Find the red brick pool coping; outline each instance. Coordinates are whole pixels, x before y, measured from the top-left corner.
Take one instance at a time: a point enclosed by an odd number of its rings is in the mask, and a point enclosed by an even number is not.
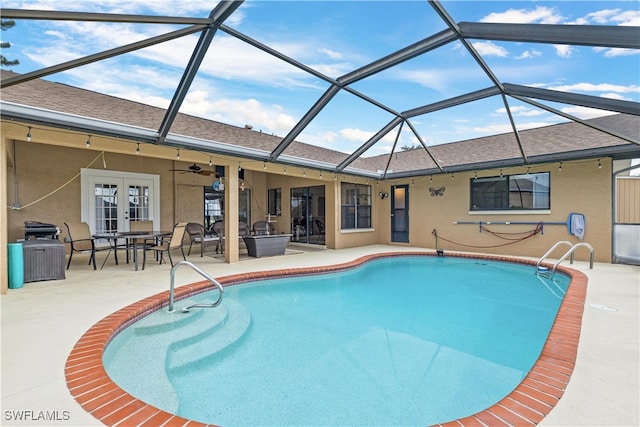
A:
[[[129,325],[145,315],[168,305],[169,293],[165,291],[132,304],[102,319],[88,330],[77,342],[67,359],[65,367],[66,382],[71,394],[83,408],[101,422],[109,426],[205,426],[210,425],[180,417],[146,403],[130,395],[111,380],[104,368],[102,361],[103,353],[112,338]],[[574,368],[576,359],[587,287],[587,276],[578,271],[560,266],[557,270],[571,277],[571,281],[546,342],[539,358],[523,381],[508,395],[492,406],[471,416],[441,424],[445,426],[519,426],[536,425],[552,410],[564,393]],[[267,271],[230,275],[216,279],[224,286],[228,286],[256,280],[326,273],[352,269],[372,260],[397,256],[435,256],[436,252],[394,252],[364,256],[350,262],[327,266]],[[179,287],[175,291],[176,301],[211,289],[211,284],[205,281]],[[505,257],[458,254],[447,254],[447,257],[465,257],[535,265],[534,261],[522,260]]]

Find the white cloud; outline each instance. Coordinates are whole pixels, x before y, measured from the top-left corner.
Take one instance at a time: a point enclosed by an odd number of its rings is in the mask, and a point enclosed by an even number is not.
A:
[[[563,58],[568,58],[572,55],[573,51],[573,47],[566,45],[553,45],[556,51],[557,55]]]
[[[45,31],[44,34],[49,37],[58,39],[63,40],[67,38],[65,33],[62,31],[48,30],[50,31]]]
[[[594,22],[598,24],[607,25],[634,26],[640,26],[640,10],[628,10],[624,11],[620,9],[607,9],[588,14],[583,19],[588,22]]]
[[[612,48],[608,49],[604,49],[605,53],[604,56],[607,57],[615,57],[624,56],[639,55],[640,51],[639,51],[635,49],[615,48]]]
[[[404,70],[395,72],[396,77],[401,80],[406,80],[437,91],[443,91],[447,86],[446,82],[447,74],[446,70],[440,69],[422,69],[420,70],[414,70],[408,71]]]
[[[490,56],[507,57],[508,53],[506,49],[490,41],[483,41],[481,42],[476,42],[472,43],[473,46],[480,55],[485,56]]]
[[[561,111],[579,118],[585,120],[609,115],[616,114],[616,113],[603,110],[594,109],[586,107],[578,106],[570,106],[561,109]]]
[[[621,100],[632,100],[630,99],[622,96],[618,93],[602,93],[600,96],[604,98],[607,98]]]
[[[625,11],[619,14],[614,17],[612,17],[612,21],[616,23],[621,26],[640,26],[640,10],[631,10]]]
[[[316,133],[309,133],[305,132],[298,140],[314,145],[346,153],[351,153],[360,147],[378,132],[376,131],[367,131],[356,128],[345,128],[335,131],[324,131]],[[397,134],[396,131],[392,131],[380,140],[366,152],[366,156],[371,156],[390,152]],[[406,140],[418,142],[412,134],[410,135],[404,130],[401,137],[398,141],[398,147],[405,145]]]
[[[343,54],[339,52],[327,48],[323,48],[319,50],[321,51],[320,52],[332,59],[341,59],[343,58]]]
[[[91,12],[101,12],[131,14],[148,13],[152,10],[155,15],[182,16],[187,16],[189,15],[206,17],[216,4],[209,0],[191,0],[187,1],[175,0],[137,0],[133,1],[111,0],[90,1],[82,0],[31,0],[27,1],[21,0],[3,0],[3,8],[25,8],[39,10],[57,10]]]
[[[201,72],[216,77],[230,80],[237,79],[247,82],[255,82],[274,87],[313,87],[313,78],[305,72],[234,38],[219,32],[214,38],[200,68]],[[55,28],[49,30],[49,35],[56,37],[43,44],[41,48],[30,56],[33,61],[48,66],[149,38],[176,30],[175,26],[157,25],[150,26],[127,24],[73,22],[54,22]],[[199,34],[186,36],[121,55],[106,61],[128,61],[117,66],[125,69],[131,62],[132,57],[152,61],[151,67],[158,63],[181,71],[189,60],[192,51],[198,40]],[[291,41],[287,42],[271,43],[272,47],[296,58],[305,58],[313,48],[304,42]],[[338,65],[336,69],[339,73],[343,67]]]
[[[232,37],[217,37],[210,47],[202,63],[200,70],[213,77],[231,80],[239,80],[245,83],[250,82],[264,84],[271,87],[314,87],[310,75],[282,61]],[[305,50],[309,47],[293,42],[286,45],[272,46],[277,49],[290,51]]]
[[[600,25],[609,25],[632,26],[640,26],[640,10],[623,10],[618,8],[616,9],[605,9],[590,13],[571,22],[567,22],[567,24],[571,24],[586,25],[594,23]]]
[[[522,52],[519,56],[515,57],[517,59],[529,59],[542,56],[541,52],[534,49],[530,49],[532,50],[527,50]]]
[[[622,93],[631,93],[640,94],[640,86],[636,85],[631,85],[629,86],[606,83],[595,84],[586,82],[568,85],[559,85],[549,86],[548,89],[569,92],[612,92],[621,94]]]
[[[606,9],[595,12],[587,14],[587,15],[584,19],[590,22],[594,22],[600,24],[608,24],[612,18],[620,13],[620,9]]]
[[[356,141],[364,143],[372,137],[376,133],[371,131],[364,131],[360,129],[348,128],[343,129],[339,130],[339,135],[343,138],[350,141]]]
[[[508,123],[496,123],[492,124],[488,124],[480,126],[473,128],[474,131],[488,135],[493,135],[513,132],[512,126]],[[535,122],[517,123],[516,126],[519,131],[523,130],[530,129],[547,126],[554,123],[550,122],[541,121],[539,122]]]
[[[537,6],[534,10],[520,9],[510,9],[504,12],[495,12],[488,15],[480,20],[482,22],[510,23],[532,23],[555,24],[560,23],[564,18],[556,13],[556,11],[552,8]]]
[[[260,130],[278,135],[286,135],[296,123],[293,117],[283,112],[280,106],[274,105],[266,107],[258,101],[254,99],[237,100],[231,99],[217,99],[211,100],[212,96],[204,91],[196,91],[188,94],[181,110],[183,112],[200,116],[239,126],[252,125],[255,130]]]
[[[402,83],[407,83],[416,84],[434,91],[440,92],[448,97],[452,92],[459,92],[460,81],[469,84],[476,81],[479,86],[487,83],[486,76],[479,67],[465,65],[457,62],[451,63],[439,63],[440,68],[431,68],[417,67],[413,69],[401,68],[403,69],[390,69],[388,75]]]
[[[546,113],[538,109],[535,109],[524,106],[510,106],[510,110],[513,116],[520,117],[529,117],[538,116]],[[504,117],[504,114],[506,114],[506,108],[500,108],[495,111],[494,116],[500,116]]]

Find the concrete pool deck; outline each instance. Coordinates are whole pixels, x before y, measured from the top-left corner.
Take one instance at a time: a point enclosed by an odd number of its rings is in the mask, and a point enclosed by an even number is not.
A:
[[[94,271],[86,264],[87,258],[75,258],[65,280],[28,283],[21,289],[13,289],[1,298],[2,332],[2,414],[1,425],[80,426],[102,425],[73,399],[66,385],[64,368],[67,357],[80,337],[99,320],[130,304],[168,289],[170,265],[150,264],[145,271],[134,271],[131,264],[114,265],[110,259],[103,270]],[[590,271],[587,262],[576,262],[572,267],[588,276],[587,295],[584,308],[582,330],[574,372],[562,398],[540,425],[555,426],[620,426],[640,424],[639,384],[640,378],[639,307],[640,267],[597,263]],[[188,259],[215,277],[256,271],[338,264],[374,253],[420,249],[379,245],[350,249],[313,251],[284,256],[244,260],[234,264],[226,264],[216,259],[192,254]],[[177,270],[176,286],[202,280],[198,274],[187,268]],[[102,262],[104,254],[98,254],[98,263]]]

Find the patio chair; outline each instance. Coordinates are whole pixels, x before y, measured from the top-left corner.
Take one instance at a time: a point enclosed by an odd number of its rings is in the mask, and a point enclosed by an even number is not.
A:
[[[151,220],[143,220],[139,221],[130,221],[129,223],[129,227],[130,231],[153,231],[153,221]]]
[[[180,249],[184,260],[187,260],[184,253],[183,242],[187,223],[185,222],[175,224],[173,231],[170,235],[163,236],[158,239],[145,239],[143,250],[143,264],[142,268],[144,271],[147,251],[155,251],[156,253],[160,252],[160,260],[159,264],[162,264],[164,253],[166,252],[172,267],[174,266],[171,254],[171,250]]]
[[[205,230],[204,226],[198,223],[191,222],[187,224],[186,229],[187,234],[189,235],[190,241],[189,247],[187,255],[190,255],[193,243],[200,244],[201,253],[201,257],[204,255],[205,247],[211,244],[216,243],[219,241],[218,237],[208,234]]]
[[[271,234],[270,224],[266,221],[258,221],[254,223],[252,227],[254,235],[267,235]]]
[[[212,228],[215,236],[219,239],[216,247],[216,253],[224,253],[224,238],[225,228],[224,221],[219,221],[214,224]],[[243,222],[239,222],[239,237],[251,235],[251,230],[247,224]]]
[[[95,247],[95,240],[92,235],[88,224],[86,222],[64,223],[64,224],[67,229],[67,237],[65,238],[65,242],[69,243],[71,248],[66,269],[70,268],[72,257],[75,252],[90,252],[89,264],[93,264],[93,269],[96,270],[95,252],[106,250],[111,251],[111,246],[105,247]]]
[[[218,239],[216,247],[216,253],[224,253],[224,233],[225,227],[223,221],[219,221],[213,224],[212,229],[214,236]]]
[[[151,232],[154,228],[152,220],[140,220],[136,221],[132,220],[129,223],[129,230],[132,232]],[[129,250],[133,250],[134,246],[134,239],[127,239],[127,251],[126,255],[127,259],[127,262],[129,262]],[[142,238],[137,238],[135,244],[139,247],[143,247],[146,239]]]

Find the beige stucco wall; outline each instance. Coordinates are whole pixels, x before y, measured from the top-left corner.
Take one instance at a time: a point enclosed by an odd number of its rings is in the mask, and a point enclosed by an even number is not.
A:
[[[551,172],[551,209],[549,214],[521,214],[511,213],[497,214],[469,213],[470,182],[475,173],[457,173],[451,180],[451,175],[434,176],[433,181],[428,177],[380,183],[380,191],[390,192],[390,185],[409,184],[410,210],[410,246],[435,248],[436,240],[433,234],[434,228],[441,238],[438,243],[439,249],[539,257],[561,239],[577,244],[580,239],[569,234],[566,225],[545,225],[542,233],[518,243],[500,246],[510,242],[485,232],[480,233],[480,226],[473,224],[454,224],[455,221],[466,222],[561,222],[566,223],[569,213],[574,212],[584,214],[586,219],[584,241],[594,246],[596,261],[611,262],[611,162],[607,159],[601,159],[602,169],[598,168],[598,159],[590,161],[564,162],[560,172],[558,163],[531,167],[531,172]],[[377,204],[375,224],[380,243],[390,243],[390,197]],[[490,224],[484,226],[495,233],[518,233],[533,230],[535,225],[513,225]],[[445,187],[444,196],[430,196],[429,187],[434,188]],[[526,167],[503,169],[504,174],[526,173]],[[576,259],[589,259],[589,250],[580,248],[576,253]],[[479,177],[500,175],[500,170],[478,172]],[[506,237],[516,239],[525,235],[514,234]],[[561,256],[566,247],[561,247],[558,251],[557,257]],[[450,240],[459,244],[447,242],[443,239]]]
[[[372,180],[372,229],[354,232],[340,230],[340,182],[352,182],[353,177],[339,175],[336,180],[333,174],[288,166],[286,175],[283,166],[242,160],[246,187],[252,191],[252,222],[263,219],[267,211],[267,190],[280,187],[282,194],[282,214],[274,225],[278,233],[290,233],[290,189],[297,187],[323,185],[325,189],[325,236],[327,248],[345,248],[379,243],[391,245],[390,198],[382,200],[376,195],[381,191],[390,193],[392,185],[409,185],[409,246],[436,248],[434,228],[441,238],[437,245],[439,249],[539,257],[560,239],[578,243],[577,237],[569,235],[565,225],[545,225],[544,232],[519,243],[502,246],[506,241],[479,230],[479,225],[454,224],[454,221],[513,222],[566,222],[569,212],[583,213],[586,217],[585,241],[595,246],[596,261],[611,262],[611,181],[612,165],[610,159],[602,159],[602,169],[596,161],[563,162],[562,171],[558,171],[558,163],[532,166],[531,172],[549,171],[551,175],[551,212],[547,214],[520,214],[510,213],[495,215],[469,213],[469,182],[474,173],[457,173],[452,180],[450,175],[381,181]],[[178,221],[202,221],[203,205],[203,188],[212,184],[215,177],[169,171],[173,169],[185,169],[194,161],[207,169],[209,158],[237,176],[238,159],[182,150],[180,162],[176,158],[175,149],[148,145],[141,146],[141,155],[135,155],[136,143],[93,136],[90,149],[85,147],[86,135],[67,133],[57,130],[32,132],[33,142],[26,142],[24,126],[2,122],[2,200],[7,207],[0,222],[2,229],[1,269],[2,291],[6,292],[7,243],[24,237],[23,221],[32,220],[53,223],[63,228],[64,221],[80,221],[80,168],[104,168],[102,153],[108,170],[156,174],[160,176],[160,228],[169,229]],[[485,226],[495,232],[511,233],[531,231],[536,225],[508,225],[493,224]],[[14,170],[17,174],[19,210],[8,208],[15,203]],[[431,197],[429,187],[436,188],[445,187],[444,196]],[[503,169],[504,174],[525,173],[526,167]],[[588,250],[579,249],[576,254],[576,259],[588,259]],[[499,170],[478,172],[478,176],[492,176],[501,174]],[[16,142],[15,159],[12,154],[14,138]]]
[[[56,224],[65,232],[63,224],[67,222],[76,222],[81,220],[81,189],[80,168],[103,169],[104,165],[99,151],[72,148],[21,141],[17,141],[15,163],[17,170],[19,210],[11,209],[7,211],[8,223],[8,238],[10,242],[24,237],[23,225],[25,221],[38,221]],[[104,158],[108,170],[154,174],[160,175],[160,212],[161,220],[160,229],[171,229],[175,221],[174,189],[179,184],[174,182],[174,173],[168,170],[175,167],[173,161],[158,159],[151,159],[141,156],[105,153]],[[14,190],[13,168],[10,168],[7,177],[7,184],[9,204],[14,205],[16,196]]]

